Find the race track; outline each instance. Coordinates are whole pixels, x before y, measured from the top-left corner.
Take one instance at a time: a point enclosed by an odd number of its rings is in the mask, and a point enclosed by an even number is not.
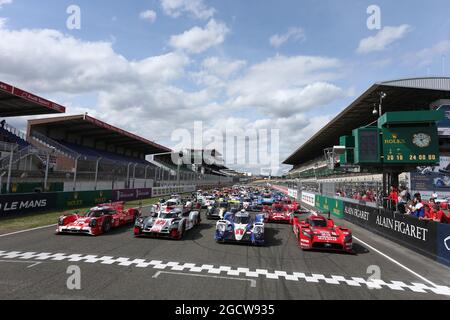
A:
[[[185,299],[189,300],[206,299],[235,299],[239,300],[280,299],[450,299],[450,274],[448,268],[356,226],[340,221],[339,223],[351,228],[355,237],[365,243],[354,240],[355,255],[324,252],[303,252],[298,248],[290,225],[266,224],[266,246],[262,247],[215,243],[213,237],[215,222],[203,219],[202,225],[188,233],[183,241],[156,239],[135,239],[130,226],[99,237],[77,236],[55,236],[53,227],[0,237],[0,299]],[[81,290],[68,290],[66,283],[68,278],[67,269],[71,264],[81,268]],[[382,280],[369,279],[373,271],[379,269]]]

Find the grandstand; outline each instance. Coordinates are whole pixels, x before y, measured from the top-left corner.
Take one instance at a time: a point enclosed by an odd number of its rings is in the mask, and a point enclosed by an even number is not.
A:
[[[168,148],[84,114],[80,115],[41,119],[28,120],[27,139],[34,147],[52,154],[56,159],[51,172],[54,179],[64,180],[64,190],[87,190],[96,189],[100,186],[105,189],[142,188],[154,186],[158,176],[165,177],[163,173],[159,173],[157,167],[146,160],[146,155],[172,151]]]
[[[143,188],[200,184],[205,185],[218,183],[221,178],[212,170],[206,169],[200,172],[191,167],[185,166],[179,168],[170,161],[171,149],[87,115],[83,115],[66,116],[29,120],[26,133],[13,127],[4,119],[0,123],[0,191],[4,193],[17,192],[112,190],[131,188]],[[8,84],[0,82],[0,117],[4,118],[50,114],[65,113],[65,107]],[[147,161],[147,155],[161,155],[157,159],[162,161]],[[225,177],[221,182],[229,182]]]
[[[227,173],[228,168],[223,165],[223,160],[221,154],[216,150],[201,150],[187,149],[182,151],[182,160],[179,165],[172,162],[172,154],[167,154],[157,155],[154,157],[152,162],[156,165],[171,171],[175,176],[184,175],[189,177],[193,177],[194,180],[200,180],[204,183],[209,181],[232,182],[233,175]]]
[[[329,167],[329,163],[324,154],[326,149],[340,144],[339,137],[353,134],[351,130],[374,123],[379,117],[378,109],[382,106],[382,113],[400,111],[415,111],[437,109],[450,103],[450,78],[443,77],[417,78],[380,82],[373,85],[285,160],[284,164],[294,166],[286,176],[288,183],[308,185],[314,184],[313,188],[331,197],[341,193],[342,184],[355,183],[354,193],[366,193],[370,190],[377,190],[377,202],[383,195],[383,175],[377,174],[382,172],[369,171],[363,168],[355,168],[351,171],[347,170],[337,170]],[[449,142],[449,136],[441,134],[439,143],[441,156],[450,155]],[[408,174],[402,174],[400,178],[400,184],[410,185],[411,181]],[[373,184],[370,188],[363,186],[365,182]],[[380,101],[380,94],[384,95]]]
[[[14,178],[13,174],[27,167],[33,167],[33,161],[35,167],[39,166],[42,168],[44,160],[40,157],[28,156],[39,153],[30,144],[27,140],[26,134],[9,124],[6,120],[12,117],[19,117],[35,115],[64,113],[66,111],[65,107],[36,95],[3,82],[0,82],[0,116],[2,119],[0,129],[0,183],[2,192],[9,192],[11,184]],[[26,176],[21,172],[19,180],[25,180]],[[5,175],[7,179],[6,184],[3,178]],[[26,160],[30,158],[29,165]]]

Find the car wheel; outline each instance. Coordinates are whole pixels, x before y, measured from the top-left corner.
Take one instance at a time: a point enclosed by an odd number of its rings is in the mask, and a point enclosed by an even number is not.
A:
[[[106,220],[103,225],[102,229],[103,233],[108,233],[110,231],[111,227],[111,222],[110,220]]]
[[[181,229],[181,232],[180,232],[178,240],[179,240],[183,239],[185,232],[185,228],[184,223]]]

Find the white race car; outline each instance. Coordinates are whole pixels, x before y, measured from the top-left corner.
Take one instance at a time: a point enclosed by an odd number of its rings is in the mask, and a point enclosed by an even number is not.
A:
[[[145,236],[164,237],[168,237],[172,239],[182,239],[186,231],[190,230],[201,223],[200,213],[197,211],[184,212],[179,209],[174,209],[170,211],[159,211],[159,213],[151,214],[146,217],[141,217],[136,220],[134,231],[135,237]]]

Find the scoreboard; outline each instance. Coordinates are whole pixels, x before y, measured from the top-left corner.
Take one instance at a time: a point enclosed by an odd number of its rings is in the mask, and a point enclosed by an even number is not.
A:
[[[346,154],[341,157],[341,164],[350,165],[356,165],[368,167],[387,167],[391,166],[395,167],[404,166],[433,166],[439,163],[440,159],[439,144],[439,138],[437,126],[437,122],[443,119],[444,115],[442,111],[410,111],[408,112],[389,112],[380,117],[376,126],[369,126],[356,129],[352,131],[352,136],[345,137],[341,137],[341,145],[345,144],[346,150]],[[354,141],[354,146],[352,149],[350,141]],[[349,152],[353,149],[353,155]]]
[[[432,125],[428,126],[396,127],[382,128],[382,144],[384,159],[384,163],[389,164],[418,164],[419,166],[426,165],[433,165],[437,162],[439,162],[439,142],[437,129],[437,125]]]

